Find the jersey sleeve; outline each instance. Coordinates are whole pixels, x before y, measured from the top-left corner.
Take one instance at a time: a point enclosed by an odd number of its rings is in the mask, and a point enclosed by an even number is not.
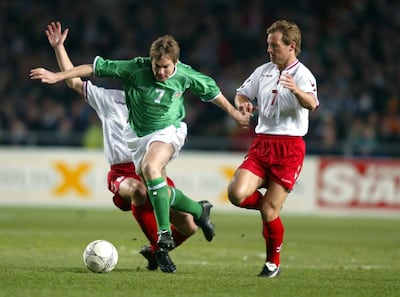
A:
[[[297,83],[299,88],[305,92],[314,94],[316,97],[317,91],[316,80],[314,76],[312,75],[310,71],[306,71],[304,75],[301,77]]]
[[[94,75],[98,77],[109,77],[123,80],[131,75],[135,71],[136,59],[130,60],[113,60],[105,59],[99,56],[97,56],[94,61],[93,66],[94,70],[93,71]]]
[[[200,72],[195,70],[189,66],[181,63],[181,67],[185,69],[188,75],[190,82],[189,89],[197,96],[203,101],[211,101],[217,97],[221,92],[221,91],[216,82],[213,78]]]
[[[260,68],[257,68],[254,72],[250,74],[250,75],[243,83],[240,87],[236,89],[236,93],[239,95],[243,95],[251,100],[255,99],[257,95],[259,80],[260,72]]]
[[[303,72],[299,79],[296,82],[297,86],[303,91],[307,93],[310,93],[314,95],[317,105],[319,105],[319,102],[317,94],[317,85],[316,80],[314,76],[308,68],[304,67]]]

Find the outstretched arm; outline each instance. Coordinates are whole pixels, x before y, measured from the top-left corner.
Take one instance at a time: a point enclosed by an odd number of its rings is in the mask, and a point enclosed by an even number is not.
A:
[[[240,111],[233,106],[222,93],[211,102],[218,106],[229,114],[235,121],[239,127],[244,128],[248,128],[249,126],[250,121],[251,113],[246,111]]]
[[[92,64],[83,64],[61,72],[53,72],[49,71],[44,68],[36,68],[30,70],[30,75],[31,79],[42,80],[40,81],[44,83],[53,84],[62,80],[65,80],[77,77],[85,77],[89,76],[93,74],[93,68]]]
[[[82,93],[82,82],[80,77],[90,76],[93,72],[93,66],[90,64],[86,64],[74,67],[67,54],[64,45],[63,45],[68,33],[68,28],[61,34],[61,26],[59,22],[55,23],[51,23],[46,31],[45,31],[49,41],[50,45],[54,48],[59,66],[59,68],[64,71],[55,73],[42,68],[31,69],[30,74],[31,79],[40,79],[44,83],[53,84],[62,80],[67,80],[68,86],[81,93]]]
[[[47,37],[50,44],[54,49],[58,64],[61,71],[72,69],[74,67],[67,53],[64,45],[64,41],[66,40],[69,30],[70,29],[66,29],[62,33],[60,22],[52,22],[45,31]],[[83,82],[79,76],[75,78],[67,79],[66,81],[69,88],[70,88],[83,95],[83,88],[82,90]]]

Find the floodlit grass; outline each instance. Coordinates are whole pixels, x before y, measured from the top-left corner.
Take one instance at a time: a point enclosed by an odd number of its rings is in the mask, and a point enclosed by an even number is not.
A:
[[[216,225],[216,238],[210,243],[205,241],[200,231],[170,254],[178,268],[177,274],[166,274],[159,271],[148,271],[144,268],[147,262],[137,252],[146,242],[131,214],[113,210],[31,208],[27,209],[20,208],[2,207],[0,211],[0,297],[76,296],[80,297],[109,296],[143,296],[147,297],[184,296],[214,297],[223,296],[349,296],[353,297],[380,296],[400,296],[400,219],[390,218],[342,218],[283,215],[282,219],[286,227],[285,240],[281,256],[282,272],[278,279],[260,278],[256,276],[261,269],[264,259],[264,247],[259,216],[256,212],[238,213],[213,213],[213,220]],[[95,274],[85,268],[82,259],[83,250],[90,241],[101,238],[108,240],[118,248],[119,262],[114,271],[106,274]]]

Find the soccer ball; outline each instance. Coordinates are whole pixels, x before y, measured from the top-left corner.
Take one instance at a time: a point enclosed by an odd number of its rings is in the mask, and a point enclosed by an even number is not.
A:
[[[115,267],[118,261],[118,253],[114,245],[109,242],[105,240],[96,240],[88,244],[83,253],[83,260],[87,268],[91,271],[97,273],[104,273],[112,271]]]

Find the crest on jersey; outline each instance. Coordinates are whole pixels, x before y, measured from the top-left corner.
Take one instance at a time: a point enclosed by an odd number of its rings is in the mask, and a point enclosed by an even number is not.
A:
[[[182,91],[178,90],[179,91],[175,91],[173,95],[174,98],[178,98],[182,96]]]

